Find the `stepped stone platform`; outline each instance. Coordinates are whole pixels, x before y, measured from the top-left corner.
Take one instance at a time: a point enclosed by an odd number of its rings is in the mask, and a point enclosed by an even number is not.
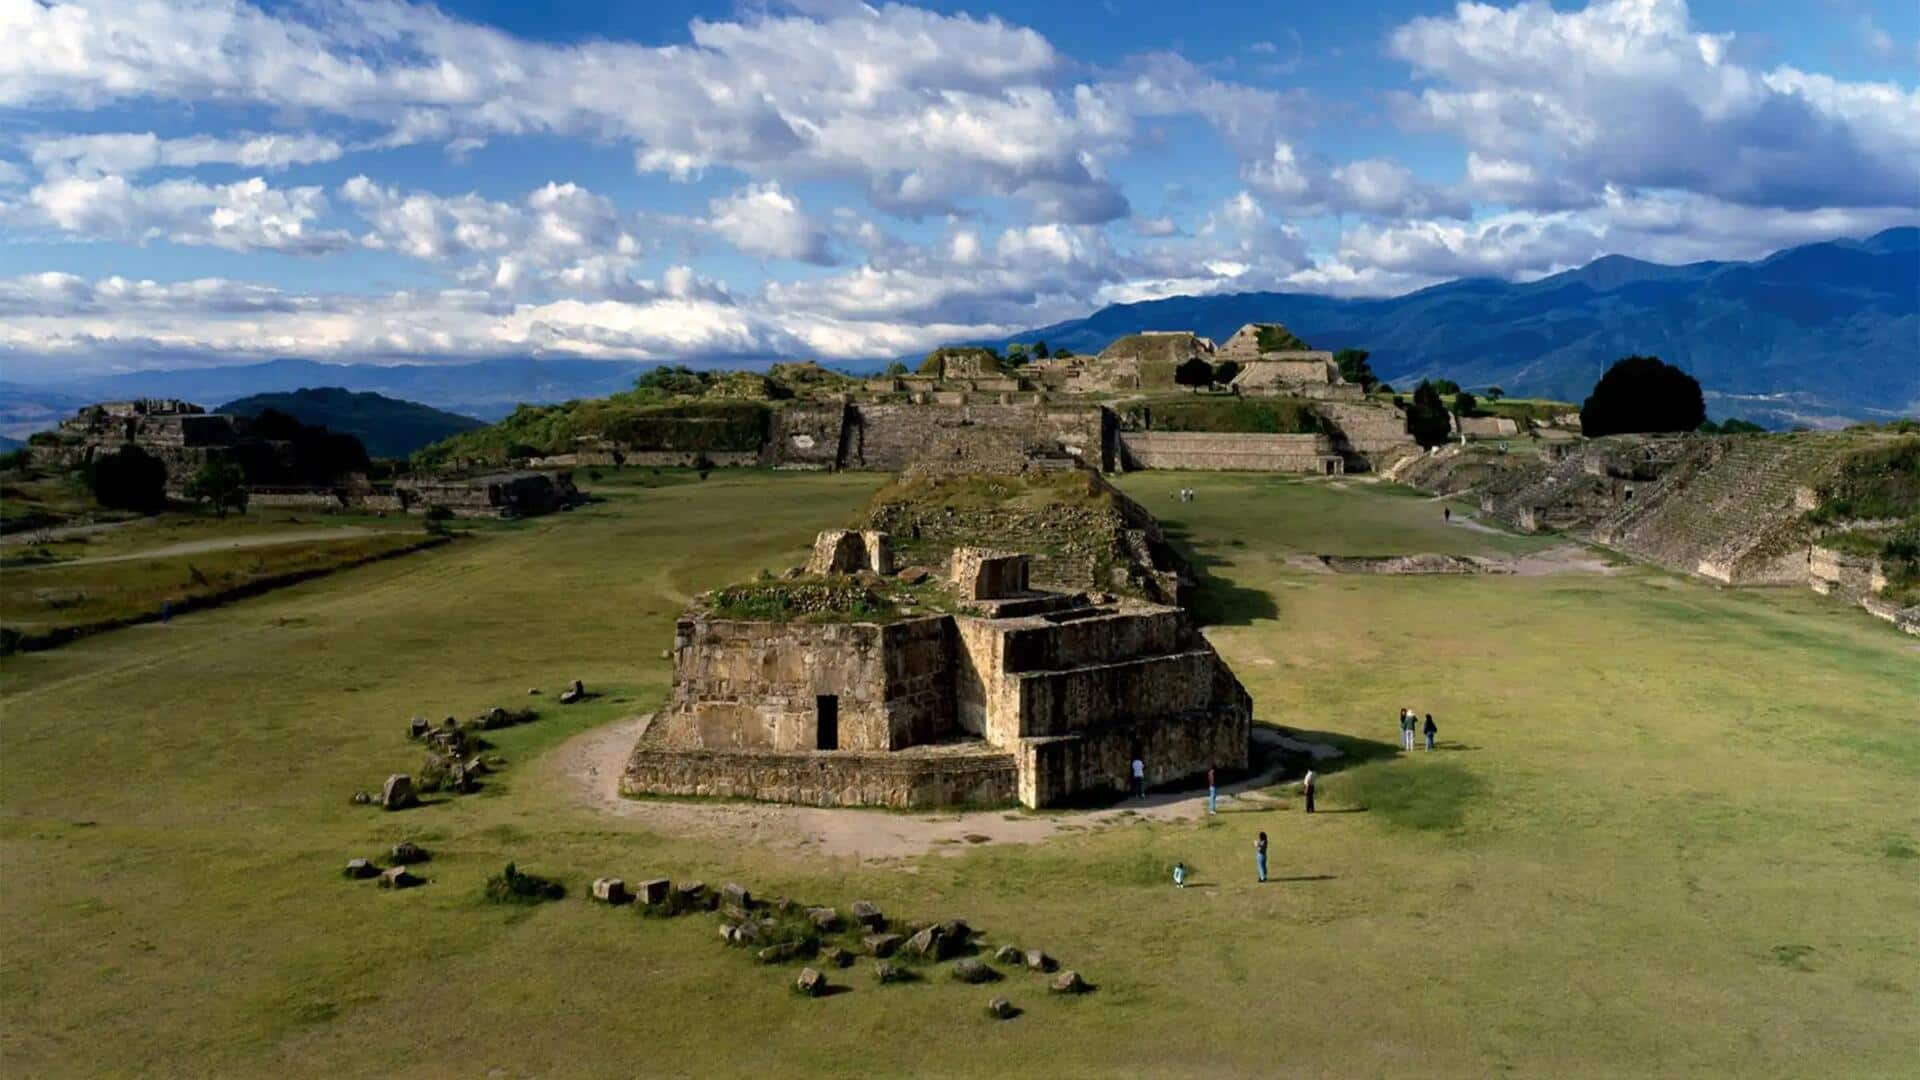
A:
[[[1255,471],[1337,475],[1345,472],[1345,460],[1334,451],[1331,439],[1323,434],[1230,434],[1167,432],[1123,432],[1120,436],[1123,463],[1130,468],[1217,471]]]
[[[1050,593],[1029,588],[1027,556],[962,549],[954,552],[949,581],[958,598],[955,612],[885,622],[809,622],[721,618],[695,604],[676,627],[673,698],[637,742],[620,787],[628,795],[715,795],[819,805],[909,807],[1003,802],[1042,807],[1123,793],[1134,757],[1145,761],[1150,784],[1247,766],[1252,700],[1181,608],[1135,600],[1096,601],[1083,594]]]

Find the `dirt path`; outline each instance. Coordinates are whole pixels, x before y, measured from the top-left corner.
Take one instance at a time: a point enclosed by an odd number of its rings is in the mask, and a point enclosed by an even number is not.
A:
[[[1116,826],[1135,819],[1190,820],[1206,814],[1205,790],[1154,795],[1109,809],[1036,813],[1014,810],[896,812],[872,809],[826,808],[760,803],[626,799],[617,790],[628,754],[648,720],[644,716],[615,722],[574,737],[540,762],[544,777],[582,808],[636,822],[651,830],[678,836],[703,836],[875,863],[900,860],[930,852],[952,853],[982,843],[1037,843],[1062,834]],[[1261,759],[1273,762],[1258,775],[1220,790],[1221,812],[1265,807],[1272,801],[1259,790],[1281,779],[1275,754],[1262,751]],[[1291,740],[1268,729],[1254,729],[1262,750],[1285,748],[1322,758],[1340,753],[1333,748]]]
[[[41,529],[27,529],[0,535],[0,546],[22,546],[35,543],[50,542],[89,536],[129,526],[146,519],[135,518],[123,521],[49,527]]]
[[[253,549],[297,543],[349,539],[372,535],[375,530],[357,526],[343,526],[329,529],[278,533],[262,536],[204,540],[179,543],[120,555],[86,557],[43,564],[45,568],[63,568],[235,550]],[[42,567],[22,567],[28,570]]]

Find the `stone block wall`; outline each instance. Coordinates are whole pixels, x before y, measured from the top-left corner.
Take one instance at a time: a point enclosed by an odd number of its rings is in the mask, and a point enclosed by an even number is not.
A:
[[[1344,464],[1327,436],[1314,434],[1256,434],[1152,432],[1122,432],[1119,436],[1123,462],[1127,467],[1147,469],[1224,470],[1259,471],[1332,475],[1344,472]]]
[[[657,723],[664,744],[679,749],[750,749],[811,752],[819,746],[819,698],[835,698],[839,751],[893,750],[943,737],[954,727],[951,693],[951,630],[947,618],[938,616],[883,625],[868,623],[809,623],[690,618],[677,623],[674,651],[675,684],[671,704]]]
[[[625,467],[693,467],[701,463],[702,459],[716,467],[754,467],[762,461],[762,451],[691,451],[669,450],[625,450],[622,455]]]
[[[1225,675],[1241,698],[1237,706],[1204,713],[1187,713],[1108,728],[1080,735],[1028,740],[1019,745],[1019,798],[1023,805],[1045,807],[1125,792],[1131,781],[1131,762],[1137,754],[1143,763],[1150,786],[1200,778],[1209,767],[1231,772],[1248,767],[1252,707],[1229,672]]]
[[[1324,401],[1316,402],[1315,409],[1334,429],[1333,446],[1339,452],[1364,456],[1378,455],[1412,445],[1413,441],[1407,430],[1404,412],[1391,405]]]
[[[847,468],[901,472],[928,456],[929,448],[952,447],[958,439],[981,446],[1004,444],[1010,455],[1017,444],[1019,453],[1067,453],[1099,471],[1112,471],[1112,424],[1103,408],[1096,405],[1059,407],[1036,404],[972,403],[964,394],[952,404],[859,404],[850,411],[842,465]]]
[[[1016,760],[1011,753],[932,755],[885,753],[798,753],[652,749],[643,741],[629,760],[621,782],[622,794],[741,798],[816,806],[871,806],[905,809],[974,805],[995,806],[1013,804],[1018,793]]]
[[[797,404],[773,411],[770,423],[769,440],[765,455],[767,462],[777,468],[792,469],[829,470],[840,466],[844,452],[843,442],[849,406],[839,402],[815,404]]]
[[[1809,549],[1808,560],[1809,585],[1816,592],[1856,601],[1884,590],[1887,582],[1880,560],[1876,557],[1850,554],[1816,544]]]

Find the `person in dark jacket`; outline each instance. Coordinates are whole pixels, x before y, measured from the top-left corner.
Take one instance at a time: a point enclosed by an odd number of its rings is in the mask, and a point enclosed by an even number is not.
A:
[[[1302,782],[1302,788],[1305,800],[1305,812],[1310,813],[1315,812],[1315,773],[1310,770],[1305,776]]]
[[[1437,728],[1432,714],[1426,714],[1423,731],[1425,738],[1425,750],[1430,751],[1434,750]]]

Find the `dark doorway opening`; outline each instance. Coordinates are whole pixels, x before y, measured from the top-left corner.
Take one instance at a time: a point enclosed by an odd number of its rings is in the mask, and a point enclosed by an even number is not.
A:
[[[839,742],[838,735],[838,701],[836,695],[821,695],[816,698],[817,750],[837,750]]]

